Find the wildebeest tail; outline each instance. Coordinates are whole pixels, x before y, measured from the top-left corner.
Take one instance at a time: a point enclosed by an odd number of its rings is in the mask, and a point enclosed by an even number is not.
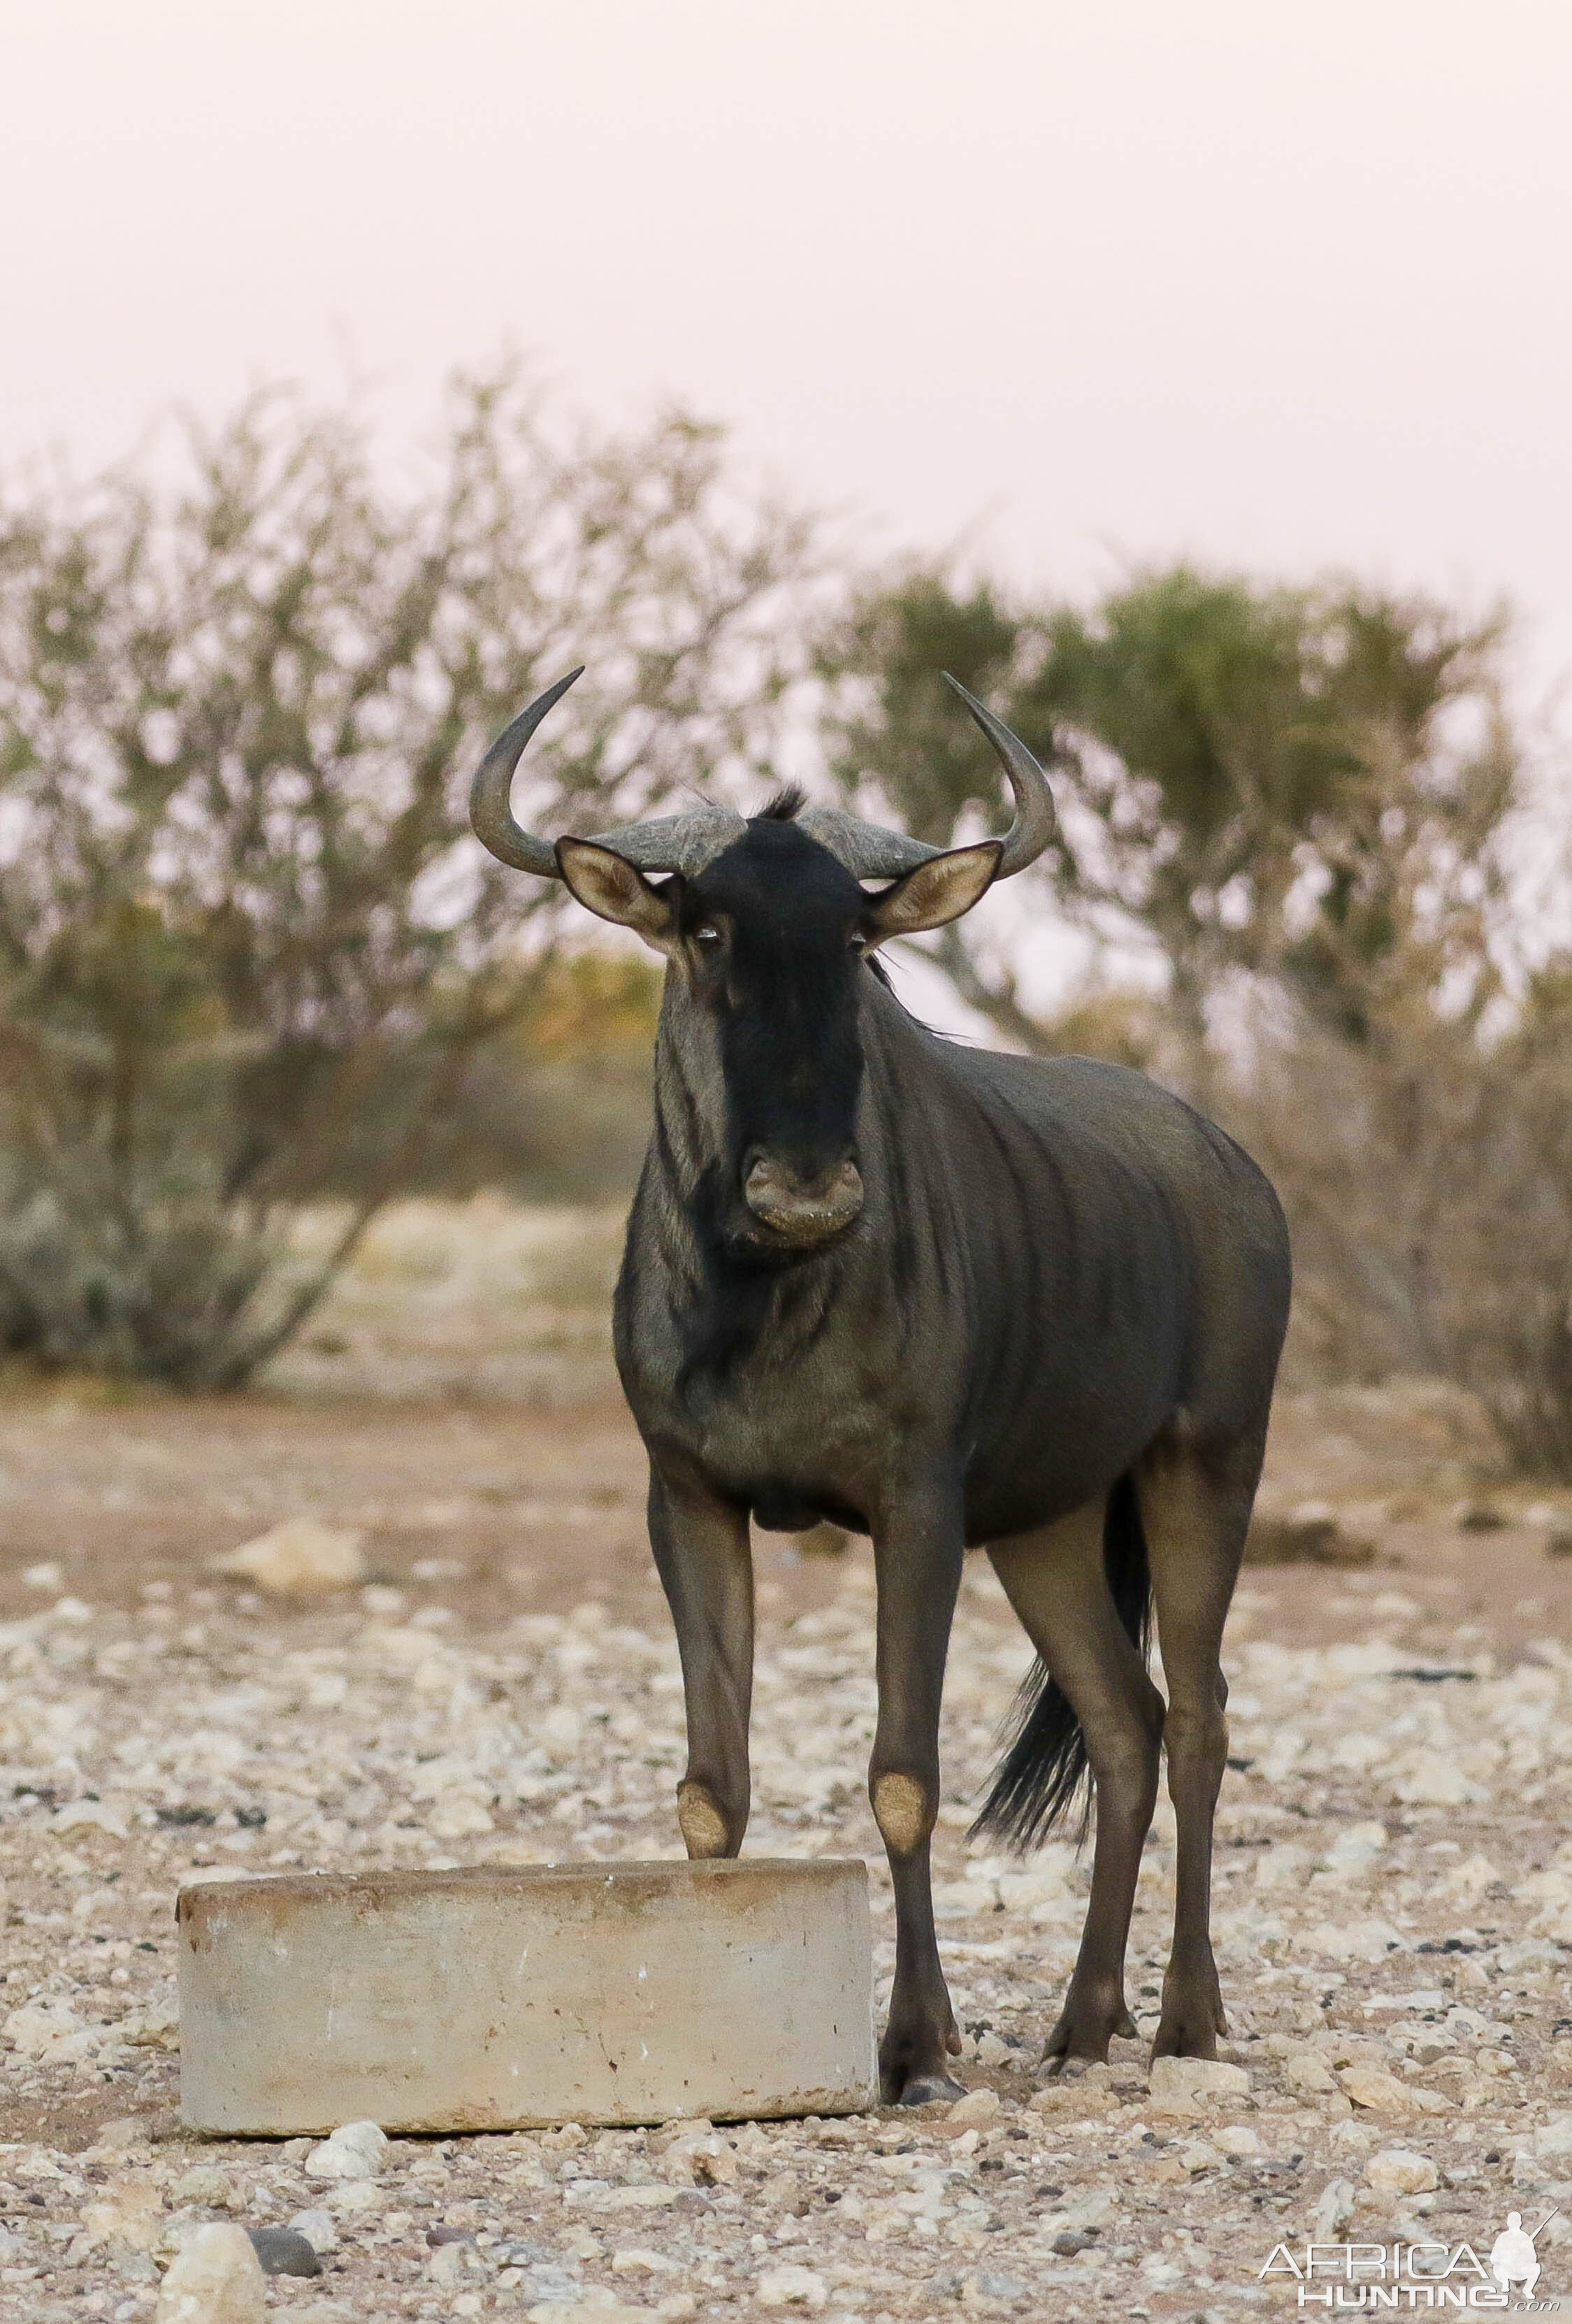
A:
[[[1079,1721],[1066,1697],[1040,1659],[1021,1686],[1010,1718],[1008,1747],[972,1829],[974,1836],[990,1832],[1021,1851],[1038,1844],[1080,1793],[1089,1771],[1085,1739]],[[1103,1552],[1108,1585],[1123,1628],[1145,1660],[1150,1639],[1151,1600],[1148,1556],[1133,1480],[1126,1473],[1109,1493],[1105,1520]],[[1076,1844],[1087,1835],[1090,1792],[1082,1797]]]

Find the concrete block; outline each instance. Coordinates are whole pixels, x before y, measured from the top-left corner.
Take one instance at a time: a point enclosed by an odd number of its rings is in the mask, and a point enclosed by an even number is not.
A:
[[[182,2114],[188,2126],[215,2135],[297,2135],[367,2118],[391,2131],[487,2131],[575,2122],[607,2125],[854,2113],[877,2103],[868,1876],[862,1861],[758,1858],[269,1877],[202,1882],[178,1897]]]

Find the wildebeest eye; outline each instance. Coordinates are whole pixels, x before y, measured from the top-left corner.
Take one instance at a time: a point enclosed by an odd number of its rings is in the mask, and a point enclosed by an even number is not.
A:
[[[855,953],[860,954],[867,950],[867,936],[860,930],[853,930],[848,937],[849,947]]]
[[[704,922],[694,930],[694,941],[703,947],[711,948],[719,945],[722,940],[720,929],[713,923]]]

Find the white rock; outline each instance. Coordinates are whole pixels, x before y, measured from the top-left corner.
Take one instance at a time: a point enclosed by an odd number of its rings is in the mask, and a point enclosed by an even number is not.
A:
[[[1311,2209],[1310,2222],[1315,2240],[1328,2241],[1335,2239],[1347,2226],[1354,2211],[1356,2201],[1356,2190],[1352,2182],[1344,2177],[1329,2181]]]
[[[1496,1958],[1499,1968],[1510,1976],[1539,1969],[1553,1969],[1561,1967],[1561,1956],[1558,1945],[1541,1939],[1531,1939],[1501,1946]]]
[[[732,2183],[738,2176],[739,2160],[730,2143],[708,2123],[694,2126],[690,2132],[666,2147],[664,2164],[668,2175],[676,2184],[724,2185]]]
[[[1265,1849],[1256,1861],[1254,1877],[1258,1886],[1268,1888],[1296,1885],[1302,1877],[1309,1861],[1309,1851],[1296,1843],[1282,1841]]]
[[[21,2056],[38,2061],[59,2054],[64,2045],[76,2042],[87,2029],[64,2001],[56,2001],[26,2006],[9,2012],[0,2030]]]
[[[331,1527],[308,1517],[284,1521],[266,1533],[211,1561],[212,1572],[246,1579],[273,1595],[307,1598],[356,1584],[364,1579],[363,1535],[359,1529]]]
[[[453,2288],[468,2281],[481,2281],[487,2273],[485,2264],[473,2243],[457,2241],[438,2246],[430,2254],[425,2273],[432,2282]]]
[[[179,2016],[177,2005],[173,1998],[162,1999],[155,1997],[142,2010],[133,2012],[121,2021],[116,2030],[121,2040],[131,2046],[149,2048],[176,2048],[179,2042]]]
[[[1292,2053],[1285,2061],[1284,2075],[1290,2088],[1304,2095],[1320,2095],[1335,2093],[1338,2088],[1336,2080],[1324,2058],[1312,2049]]]
[[[213,2164],[198,2164],[182,2173],[175,2181],[171,2190],[172,2200],[179,2204],[198,2205],[209,2208],[227,2208],[234,2192],[234,2183],[228,2172]]]
[[[1163,2254],[1148,2252],[1140,2261],[1140,2273],[1146,2285],[1158,2289],[1172,2288],[1184,2281],[1186,2271],[1182,2263]]]
[[[1257,2131],[1250,2126],[1236,2124],[1223,2126],[1214,2134],[1215,2143],[1225,2153],[1238,2158],[1260,2156],[1264,2151],[1264,2144]]]
[[[1572,2115],[1564,2114],[1555,2116],[1535,2134],[1531,2143],[1534,2153],[1540,2156],[1556,2156],[1572,2154]]]
[[[389,2141],[378,2125],[368,2120],[342,2125],[308,2155],[303,2167],[308,2177],[330,2181],[364,2180],[376,2177],[383,2168]]]
[[[1439,2185],[1437,2167],[1428,2157],[1410,2150],[1389,2148],[1378,2150],[1366,2163],[1365,2177],[1375,2193],[1389,2197],[1430,2191]]]
[[[353,2218],[355,2214],[373,2210],[381,2207],[383,2198],[377,2181],[368,2178],[356,2178],[336,2182],[327,2190],[326,2202],[340,2218]]]
[[[1465,1775],[1456,1757],[1431,1751],[1420,1751],[1411,1754],[1402,1766],[1392,1786],[1394,1797],[1407,1804],[1459,1805],[1485,1798],[1484,1788]]]
[[[1502,1879],[1503,1876],[1496,1865],[1482,1853],[1475,1852],[1443,1874],[1443,1882],[1448,1890],[1470,1897],[1477,1896]]]
[[[493,1819],[486,1807],[471,1794],[455,1790],[445,1794],[426,1818],[426,1828],[436,1839],[451,1840],[482,1835],[494,1830]]]
[[[57,1812],[51,1821],[51,1830],[58,1833],[86,1828],[97,1829],[122,1840],[127,1837],[129,1826],[125,1814],[118,1806],[100,1801],[82,1799],[68,1803]]]
[[[1248,2096],[1251,2078],[1244,2068],[1220,2061],[1164,2056],[1153,2060],[1150,2074],[1150,2109],[1162,2114],[1187,2116],[1197,2110]]]
[[[1330,1869],[1355,1870],[1372,1862],[1387,1846],[1388,1835],[1384,1826],[1374,1821],[1354,1823],[1342,1829],[1321,1859]]]
[[[786,2264],[762,2272],[755,2287],[760,2306],[772,2309],[796,2308],[816,2311],[825,2306],[829,2292],[823,2278],[810,2269],[797,2264]]]
[[[1404,2118],[1420,2110],[1416,2089],[1369,2062],[1357,2062],[1339,2070],[1338,2078],[1345,2093],[1356,2107]]]
[[[983,2086],[952,2103],[944,2117],[946,2126],[958,2131],[986,2127],[997,2120],[1003,2110],[1002,2102],[997,2092]]]
[[[1374,1962],[1386,1959],[1391,1952],[1402,1949],[1405,1941],[1401,1932],[1387,1921],[1374,1918],[1344,1923],[1319,1923],[1306,1931],[1304,1941],[1313,1950],[1329,1959]]]
[[[321,2256],[330,2254],[338,2248],[337,2228],[332,2214],[325,2208],[317,2206],[305,2209],[290,2219],[288,2225],[290,2229],[305,2237]]]
[[[182,2243],[181,2249],[161,2281],[153,2324],[263,2324],[266,2310],[265,2277],[250,2240],[243,2228],[231,2225],[207,2225],[197,2227]]]
[[[90,2245],[119,2244],[136,2251],[151,2251],[158,2239],[162,2221],[162,2206],[159,2187],[146,2180],[132,2180],[108,2190],[101,2200],[84,2205],[81,2226]]]
[[[636,2308],[618,2302],[609,2302],[592,2295],[583,2299],[548,2299],[535,2303],[524,2311],[529,2324],[648,2324],[651,2311],[642,2306]]]

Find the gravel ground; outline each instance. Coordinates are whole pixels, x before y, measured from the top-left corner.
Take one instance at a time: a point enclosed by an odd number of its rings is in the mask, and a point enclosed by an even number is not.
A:
[[[674,1856],[682,1710],[674,1646],[641,1539],[639,1447],[604,1388],[603,1344],[584,1317],[611,1245],[607,1232],[542,1305],[540,1240],[520,1224],[513,1282],[537,1293],[499,1377],[480,1222],[450,1268],[427,1213],[395,1222],[326,1317],[291,1392],[204,1404],[14,1386],[0,1411],[0,1868],[6,1919],[0,2008],[0,2318],[153,2319],[161,2269],[201,2222],[306,2227],[324,2272],[268,2282],[269,2313],[300,2320],[528,2317],[536,2324],[618,2324],[619,2315],[859,2318],[1273,2315],[1297,2308],[1292,2276],[1257,2277],[1279,2243],[1433,2239],[1488,2252],[1509,2211],[1572,2213],[1571,1558],[1546,1556],[1547,1515],[1487,1476],[1475,1424],[1424,1387],[1283,1400],[1267,1471],[1273,1505],[1324,1499],[1377,1559],[1368,1570],[1251,1569],[1227,1639],[1234,1754],[1220,1814],[1215,1929],[1232,2030],[1213,2088],[1149,2086],[1143,2043],[1117,2043],[1110,2066],[1046,2082],[1035,2064],[1075,1950],[1087,1868],[1062,1844],[1022,1864],[969,1846],[965,1827],[1026,1649],[984,1565],[968,1573],[949,1675],[936,1878],[942,1947],[967,2045],[962,2109],[690,2134],[581,2132],[391,2144],[374,2175],[332,2181],[314,2171],[312,2143],[196,2142],[179,2127],[172,1897],[203,1872]],[[894,1958],[887,1886],[862,1781],[874,1719],[868,1554],[810,1559],[762,1541],[753,1852],[860,1854],[872,1868],[881,2003]],[[204,1572],[205,1560],[295,1513],[363,1530],[372,1582],[317,1605],[276,1604]],[[1164,1806],[1145,1861],[1132,1943],[1130,1997],[1145,2036],[1154,2027],[1172,1895],[1172,1821]],[[1540,2293],[1572,2292],[1572,2227],[1558,2216],[1540,2235]]]
[[[280,2225],[315,2209],[325,2275],[271,2282],[271,2305],[299,2319],[597,2314],[823,2313],[828,2316],[1148,2314],[1292,2305],[1292,2286],[1253,2281],[1280,2238],[1494,2238],[1510,2202],[1531,2214],[1572,2197],[1572,2055],[1565,1975],[1572,1933],[1572,1850],[1564,1831],[1572,1659],[1558,1644],[1501,1657],[1469,1626],[1444,1660],[1411,1644],[1422,1609],[1380,1574],[1338,1581],[1357,1644],[1289,1646],[1273,1636],[1276,1590],[1258,1578],[1242,1591],[1231,1642],[1235,1764],[1221,1819],[1216,1928],[1240,2076],[1218,2094],[1149,2090],[1139,2043],[1072,2080],[1042,2083],[1034,2061],[1074,1950],[1086,1871],[1062,1845],[1023,1865],[968,1847],[962,1805],[989,1765],[995,1723],[1025,1655],[992,1581],[973,1570],[958,1619],[946,1712],[950,1788],[938,1848],[938,1907],[973,2094],[961,2111],[722,2130],[708,2153],[641,2131],[394,2143],[374,2179],[316,2181],[308,2144],[198,2144],[178,2130],[171,1893],[201,1871],[676,1854],[670,1798],[682,1752],[676,1657],[665,1631],[612,1620],[600,1600],[483,1633],[382,1583],[327,1611],[279,1613],[210,1591],[195,1606],[156,1584],[133,1612],[60,1598],[0,1633],[7,1938],[0,2312],[20,2319],[152,2316],[160,2268],[194,2222]],[[871,1596],[866,1563],[843,1560],[819,1610],[767,1623],[758,1676],[755,1849],[878,1855],[860,1774],[872,1730]],[[1154,2025],[1172,1884],[1172,1820],[1163,1819],[1145,1862],[1132,1948],[1132,1998],[1145,2034]],[[880,1978],[894,1958],[883,1873],[874,1880]],[[1565,2220],[1540,2238],[1552,2289]]]

